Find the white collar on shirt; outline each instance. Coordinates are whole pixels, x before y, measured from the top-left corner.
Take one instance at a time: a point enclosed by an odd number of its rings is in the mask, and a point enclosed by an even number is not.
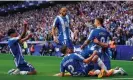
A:
[[[103,26],[98,26],[97,29],[101,29],[102,27]]]

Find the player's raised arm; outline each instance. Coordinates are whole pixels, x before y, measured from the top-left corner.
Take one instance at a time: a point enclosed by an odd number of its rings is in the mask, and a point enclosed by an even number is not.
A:
[[[90,43],[90,40],[86,40],[83,44],[83,46],[82,44],[80,48],[82,49]]]
[[[20,39],[24,38],[26,34],[27,30],[27,23],[28,22],[24,21],[24,29],[20,37],[18,38]]]
[[[20,43],[24,43],[22,42],[26,41],[32,37],[32,34],[31,34],[27,36],[26,37],[19,40]]]
[[[58,25],[58,18],[56,17],[53,23],[52,29],[52,33],[54,41],[54,42],[58,43],[59,42],[57,37],[56,30],[56,29]]]
[[[94,39],[95,38],[94,35],[94,31],[93,29],[90,33],[88,38],[83,44],[80,48],[82,49],[90,43],[90,41]]]

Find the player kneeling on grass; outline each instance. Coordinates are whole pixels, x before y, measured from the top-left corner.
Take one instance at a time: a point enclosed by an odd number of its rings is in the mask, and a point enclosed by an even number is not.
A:
[[[106,76],[106,77],[116,74],[127,75],[127,74],[123,68],[120,68],[107,70],[107,68],[103,62],[99,57],[93,59],[90,61],[95,62],[94,65],[96,62],[96,65],[97,63],[100,68],[100,69],[101,70],[97,69],[90,71],[88,75],[93,76],[98,76],[100,78]],[[84,53],[82,52],[79,54],[85,58],[85,59],[89,57],[90,55],[95,54],[99,56],[100,52],[99,54],[96,50],[88,50],[88,53]],[[95,43],[103,47],[108,47],[109,44],[100,42],[100,41],[97,40],[99,39],[94,39],[94,43]]]
[[[121,68],[120,68],[116,70],[110,69],[112,70],[107,71],[109,70],[106,71],[104,68],[101,70],[91,70],[94,69],[94,65],[92,64],[91,63],[91,62],[95,62],[99,60],[97,60],[98,58],[97,53],[95,50],[93,53],[89,58],[85,59],[79,54],[70,52],[69,48],[68,48],[65,46],[64,45],[61,49],[61,52],[65,54],[65,55],[61,63],[60,69],[61,71],[62,72],[54,75],[55,76],[97,76],[97,74],[99,78],[103,77],[104,76],[111,76],[113,74],[119,74],[117,73],[125,74],[125,71]],[[100,65],[102,64],[103,66],[99,66],[102,68],[104,66],[106,69],[106,66],[102,63],[104,62],[100,63]],[[65,70],[68,72],[70,73],[65,73]],[[85,63],[89,63],[90,64],[85,64]]]
[[[61,77],[66,76],[88,76],[88,72],[93,69],[93,65],[89,64],[90,62],[94,60],[94,59],[98,57],[95,52],[90,57],[85,59],[86,58],[84,58],[79,54],[71,52],[71,49],[70,49],[66,46],[65,45],[61,48],[61,52],[65,55],[61,63],[60,67],[60,71],[61,73],[54,75],[57,76],[63,76]],[[70,73],[67,74],[65,73],[65,70]]]
[[[118,68],[118,67],[115,69],[113,69],[107,70],[107,68],[103,62],[102,62],[100,58],[98,58],[97,61],[97,63],[101,69],[101,71],[97,69],[98,70],[93,70],[89,72],[89,75],[93,76],[98,75],[98,77],[109,76],[116,74],[127,75],[127,74],[123,68]],[[105,48],[110,46],[111,45],[107,43],[103,43],[99,41],[98,41],[97,37],[96,40],[95,38],[93,42],[103,47],[105,47]],[[89,57],[90,54],[93,54],[93,51],[91,50],[88,51],[89,53],[84,54],[86,53],[81,53],[81,55],[85,58]],[[98,55],[99,55],[99,54],[98,53]],[[106,74],[103,74],[104,73]]]
[[[31,34],[25,37],[25,36],[27,29],[27,22],[24,22],[24,30],[21,36],[19,36],[15,29],[9,29],[8,32],[9,40],[8,41],[8,45],[14,58],[15,66],[16,64],[17,69],[13,69],[8,71],[8,74],[13,75],[18,75],[16,74],[25,75],[35,75],[37,73],[33,66],[25,61],[23,55],[22,54],[22,50],[20,44],[32,37],[32,35]]]
[[[106,76],[106,77],[116,74],[120,73],[122,75],[127,75],[127,74],[123,68],[120,68],[107,70],[107,68],[103,62],[99,57],[95,57],[95,58],[89,61],[94,62],[93,65],[96,63],[97,65],[98,63],[98,67],[99,66],[101,70],[97,69],[91,71],[90,70],[88,75],[91,76],[98,76],[100,78]],[[82,55],[85,59],[89,57],[90,54],[92,55],[96,54],[94,55],[98,55],[98,53],[95,49],[95,51],[90,50],[88,51],[89,53],[81,53],[81,57]]]

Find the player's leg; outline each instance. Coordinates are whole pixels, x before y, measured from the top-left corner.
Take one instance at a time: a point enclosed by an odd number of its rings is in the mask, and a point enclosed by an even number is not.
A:
[[[107,77],[111,76],[116,74],[127,75],[126,71],[122,68],[120,68],[116,70],[115,69],[111,69],[106,72],[106,71],[102,69],[99,74],[98,77],[99,78],[106,76]]]
[[[69,39],[65,40],[64,39],[64,43],[67,45],[65,46],[69,47],[73,52],[74,48],[72,41]]]
[[[100,70],[92,70],[90,71],[89,71],[88,75],[91,76],[96,76],[100,74]]]
[[[54,42],[55,50],[56,48],[56,54],[57,52],[56,56],[60,56],[63,57],[65,55],[61,53],[60,50],[60,49],[63,45],[63,40],[59,40],[59,42],[57,43]]]
[[[97,70],[90,71],[88,75],[93,76],[98,76],[98,78],[103,78],[101,77],[109,76],[113,74],[113,71],[111,70],[107,72],[103,69],[101,70],[97,69]]]
[[[92,55],[94,54],[95,56],[92,58],[92,62],[97,63],[100,68],[105,70],[107,73],[107,68],[103,62],[99,57],[97,54],[99,53],[96,51],[94,51]]]
[[[111,63],[110,59],[111,61],[109,54],[109,52],[107,51],[101,54],[102,56],[102,58],[101,58],[103,62],[107,68],[107,70],[110,70],[111,68]]]
[[[30,71],[20,71],[20,75],[36,75],[37,72],[35,70],[33,71],[28,72]]]
[[[11,75],[15,70],[16,69],[12,69],[8,71],[8,75],[9,73]]]
[[[88,75],[93,76],[98,76],[98,78],[103,78],[101,77],[107,76],[107,72],[106,71],[102,69],[102,70],[97,69],[97,70],[90,71]]]
[[[104,68],[105,70],[107,71],[107,70],[110,70],[111,67],[110,57],[109,57],[108,52],[105,52],[103,53],[103,52],[101,53],[101,52],[96,53],[98,54],[99,59],[98,59],[98,63],[97,64],[95,64],[95,69],[104,69],[98,66],[100,66],[100,64],[104,66],[105,65],[106,66],[106,70],[105,67]],[[103,65],[104,62],[104,65]]]
[[[18,69],[12,69],[8,71],[8,74],[11,75],[15,75],[20,74],[20,70]]]
[[[109,70],[106,76],[109,76],[117,74],[126,75],[127,75],[126,71],[122,68],[117,68],[119,69],[113,69]]]
[[[101,69],[101,71],[99,70],[90,71],[89,74],[89,75],[94,76],[98,75],[99,79],[100,78],[106,75],[107,71],[107,69],[103,62],[102,61],[98,56],[99,55],[95,55],[92,60],[92,62],[97,63],[98,63],[98,64]]]
[[[16,69],[12,69],[8,71],[8,74],[11,75],[16,75],[20,73],[20,70],[18,68]],[[15,67],[16,66],[17,68],[19,64],[18,63],[16,58],[14,58]]]
[[[98,66],[101,68],[101,72],[100,70],[96,70],[95,72],[90,72],[90,74],[94,75],[98,75],[98,78],[100,78],[106,75],[108,71],[107,68],[100,58],[96,55],[97,56],[93,56],[95,57],[91,60],[94,62],[97,62]],[[100,72],[100,73],[99,74],[99,72]]]
[[[24,63],[19,65],[18,67],[20,71],[20,74],[23,75],[33,75],[37,74],[37,73],[34,67],[30,64],[26,62]]]

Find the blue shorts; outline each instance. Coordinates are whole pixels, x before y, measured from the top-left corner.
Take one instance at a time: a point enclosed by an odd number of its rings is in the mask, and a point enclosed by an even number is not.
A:
[[[93,70],[94,68],[94,67],[93,63],[85,64],[86,63],[82,64],[82,66],[81,70],[76,72],[76,74],[73,74],[70,72],[72,76],[88,76],[89,71]]]
[[[110,68],[111,70],[111,64],[109,52],[108,51],[106,52],[101,55],[101,59],[109,71]]]
[[[71,39],[67,39],[63,41],[61,40],[60,39],[58,45],[62,45],[60,46],[65,45],[69,48],[72,49],[74,49],[73,43],[72,43]]]
[[[94,64],[93,63],[89,63],[85,68],[85,72],[87,77],[89,72],[90,71],[94,69]]]
[[[106,53],[100,53],[100,58],[103,62],[107,68],[107,70],[110,70],[111,68],[111,64],[110,57],[108,52],[104,52]],[[99,64],[95,64],[95,69],[99,69],[101,68],[97,65]]]

